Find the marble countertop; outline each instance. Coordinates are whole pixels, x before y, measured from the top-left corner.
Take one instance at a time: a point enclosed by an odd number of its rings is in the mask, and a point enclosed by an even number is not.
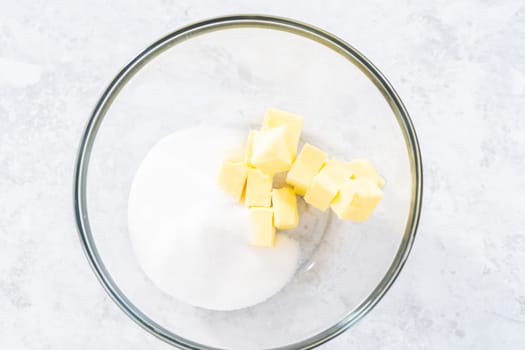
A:
[[[384,72],[402,97],[412,117],[420,139],[424,165],[425,187],[423,214],[414,249],[397,282],[376,308],[358,325],[321,348],[332,349],[522,349],[525,343],[525,188],[522,181],[525,170],[525,4],[521,1],[434,1],[368,2],[268,1],[258,3],[235,0],[209,1],[69,1],[61,0],[47,1],[5,0],[0,7],[0,349],[167,349],[171,348],[133,324],[105,294],[88,265],[80,246],[73,218],[71,192],[73,165],[77,145],[85,122],[98,96],[114,73],[148,43],[179,26],[203,18],[232,13],[263,13],[296,18],[317,25],[349,41],[365,54]]]

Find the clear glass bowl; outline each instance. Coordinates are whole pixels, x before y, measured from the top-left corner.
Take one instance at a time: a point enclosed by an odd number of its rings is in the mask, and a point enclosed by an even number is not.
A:
[[[184,349],[308,349],[316,347],[348,329],[370,311],[388,290],[401,270],[413,243],[420,213],[422,190],[422,167],[416,135],[408,114],[396,92],[377,68],[352,46],[323,30],[289,19],[256,15],[238,15],[210,19],[181,28],[152,44],[126,65],[110,84],[96,105],[81,141],[75,173],[74,204],[81,241],[89,261],[104,288],[119,307],[139,325],[162,340]],[[371,160],[386,180],[385,197],[369,221],[359,224],[332,219],[328,213],[323,224],[312,228],[300,237],[314,237],[308,243],[301,242],[306,254],[295,276],[283,290],[264,303],[240,311],[221,312],[204,310],[184,304],[158,290],[141,271],[134,257],[127,230],[127,199],[134,173],[149,149],[160,139],[173,131],[200,123],[246,128],[258,126],[267,107],[276,107],[303,114],[305,118],[304,139],[343,159],[365,157]]]

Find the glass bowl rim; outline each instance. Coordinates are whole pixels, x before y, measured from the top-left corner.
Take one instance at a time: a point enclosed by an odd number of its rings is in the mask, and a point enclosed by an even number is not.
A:
[[[105,290],[114,302],[135,322],[151,334],[172,345],[187,350],[221,350],[218,348],[206,346],[174,334],[148,317],[131,302],[118,287],[107,270],[97,250],[90,227],[86,196],[86,187],[90,156],[97,132],[109,108],[121,90],[143,66],[171,47],[195,36],[219,30],[234,28],[263,28],[288,32],[317,42],[335,51],[356,65],[375,85],[389,104],[403,133],[409,155],[412,179],[410,209],[404,234],[395,257],[387,272],[368,297],[350,311],[340,320],[331,326],[312,336],[294,343],[274,348],[276,350],[302,350],[315,348],[344,332],[365,316],[382,298],[396,279],[407,260],[415,238],[420,216],[422,200],[422,164],[418,140],[410,116],[397,93],[389,82],[377,68],[362,54],[352,46],[341,39],[319,28],[292,19],[274,16],[251,14],[240,14],[212,18],[184,26],[166,35],[149,46],[132,59],[113,79],[97,102],[82,135],[76,159],[74,179],[74,213],[82,247],[91,267]]]

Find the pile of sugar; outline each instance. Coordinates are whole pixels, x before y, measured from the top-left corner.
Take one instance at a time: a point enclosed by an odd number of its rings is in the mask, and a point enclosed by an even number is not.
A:
[[[241,148],[245,140],[246,132],[221,128],[199,126],[178,131],[164,138],[151,149],[137,171],[131,188],[128,205],[128,223],[131,240],[138,262],[146,274],[158,288],[182,301],[195,306],[216,310],[233,310],[251,306],[261,302],[275,294],[290,280],[297,268],[299,253],[298,243],[282,234],[278,234],[275,248],[255,248],[248,244],[249,224],[246,209],[221,192],[217,185],[217,176],[221,162],[229,150]]]

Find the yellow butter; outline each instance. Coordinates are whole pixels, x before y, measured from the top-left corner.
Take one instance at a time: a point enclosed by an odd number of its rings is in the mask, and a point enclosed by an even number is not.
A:
[[[365,221],[370,215],[383,197],[383,193],[374,180],[367,178],[363,179],[349,179],[345,180],[338,194],[330,206],[340,219],[350,220],[360,222]]]
[[[256,133],[256,131],[250,131],[249,133],[245,151],[244,160],[245,164],[248,166],[253,166],[253,164],[251,162],[252,153],[253,145],[253,140],[254,136]]]
[[[373,166],[369,160],[365,159],[355,159],[348,163],[349,168],[352,173],[352,179],[362,179],[367,178],[371,179],[376,182],[379,187],[383,187],[385,183],[384,179],[380,176],[378,174]]]
[[[248,209],[249,211],[249,217],[251,229],[251,233],[250,244],[255,246],[266,247],[273,247],[275,242],[275,228],[273,224],[273,209],[271,208],[252,207]]]
[[[277,127],[275,128],[254,132],[252,143],[252,148],[251,163],[253,166],[267,174],[273,175],[273,174],[289,170],[292,164],[292,157],[286,143],[286,127]]]
[[[346,162],[336,159],[330,159],[325,162],[323,167],[319,173],[324,173],[328,175],[339,188],[343,183],[345,179],[349,179],[353,174],[351,169]]]
[[[245,165],[241,162],[227,160],[223,162],[219,175],[219,185],[222,189],[222,190],[231,195],[238,201],[240,201],[242,197],[244,191],[247,178],[247,169]]]
[[[352,173],[346,163],[337,159],[333,159],[326,161],[323,167],[317,175],[315,175],[305,194],[304,198],[307,203],[323,211],[327,209],[339,191],[345,179],[349,179]]]
[[[246,206],[251,207],[271,207],[272,182],[272,176],[265,174],[260,171],[256,169],[251,168],[248,169],[246,186],[245,197],[245,202]]]
[[[304,198],[305,202],[323,211],[325,211],[329,207],[331,202],[338,192],[339,188],[329,176],[325,173],[321,172],[315,176],[312,182],[306,192]]]
[[[293,186],[296,193],[301,195],[305,194],[314,177],[320,170],[326,158],[326,153],[315,147],[309,144],[305,144],[302,149],[293,165],[287,174],[286,181],[289,185]]]
[[[299,218],[298,214],[297,201],[296,196],[292,188],[288,187],[281,188],[272,190],[272,203],[274,211],[274,226],[278,229],[290,229],[295,228],[298,224]]]
[[[286,127],[286,142],[293,160],[295,159],[298,145],[303,126],[304,120],[302,116],[282,110],[274,109],[268,109],[265,114],[263,122],[263,129],[273,128],[282,126]]]

